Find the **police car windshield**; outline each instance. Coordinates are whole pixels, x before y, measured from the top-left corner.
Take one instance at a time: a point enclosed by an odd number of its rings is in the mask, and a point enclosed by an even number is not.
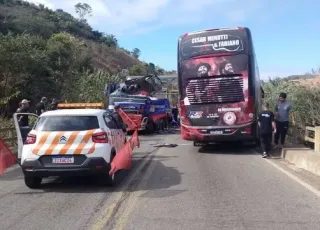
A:
[[[99,128],[99,124],[98,120],[96,116],[42,116],[44,117],[40,117],[35,125],[34,130],[39,131],[82,131],[86,130],[97,129]]]

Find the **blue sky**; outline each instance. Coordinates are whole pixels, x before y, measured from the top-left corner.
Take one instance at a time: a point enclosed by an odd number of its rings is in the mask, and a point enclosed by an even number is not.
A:
[[[62,9],[76,16],[73,6],[79,2],[87,2],[93,8],[93,15],[88,20],[92,27],[103,32],[116,34],[120,45],[130,50],[137,47],[142,51],[141,59],[148,62],[152,62],[166,69],[176,69],[177,47],[178,37],[184,33],[203,29],[225,27],[244,26],[249,27],[252,31],[260,72],[263,78],[296,74],[302,74],[320,67],[320,20],[319,13],[320,1],[312,0],[299,1],[295,0],[217,0],[203,0],[199,1],[183,0],[73,0],[28,0],[31,2],[44,4],[53,9]]]

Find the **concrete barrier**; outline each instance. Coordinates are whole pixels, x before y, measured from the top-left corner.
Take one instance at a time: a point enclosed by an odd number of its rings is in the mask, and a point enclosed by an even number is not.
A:
[[[281,157],[292,163],[299,168],[301,168],[308,171],[320,176],[320,153],[318,153],[314,152],[314,150],[307,148],[283,148],[282,150]]]

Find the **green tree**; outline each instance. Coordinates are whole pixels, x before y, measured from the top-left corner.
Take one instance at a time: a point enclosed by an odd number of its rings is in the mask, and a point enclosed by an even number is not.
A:
[[[118,41],[116,37],[114,35],[110,34],[108,35],[103,36],[102,40],[101,38],[102,43],[103,43],[109,47],[118,47]]]
[[[138,59],[140,57],[141,53],[140,49],[136,48],[134,48],[132,52],[132,55],[136,58]]]
[[[158,66],[156,66],[156,70],[155,70],[157,75],[164,75],[165,74],[165,70],[162,68]]]
[[[70,87],[72,87],[73,82],[77,79],[75,72],[80,71],[84,69],[90,68],[91,60],[90,56],[87,56],[87,52],[86,47],[84,42],[77,39],[71,35],[66,33],[61,33],[53,35],[48,41],[47,44],[47,52],[50,59],[49,65],[53,71],[55,77],[57,90],[61,90],[62,96],[66,96]]]
[[[78,79],[74,83],[74,87],[70,90],[68,95],[65,99],[76,102],[99,102],[103,101],[103,91],[105,84],[114,83],[119,83],[124,81],[126,76],[126,71],[124,70],[118,74],[112,75],[100,69],[97,69],[93,72],[89,71],[89,70],[77,73]]]
[[[156,68],[154,63],[148,63],[147,72],[147,74],[156,74]]]
[[[80,21],[86,21],[85,17],[88,16],[92,16],[92,10],[91,6],[86,3],[78,3],[74,6],[75,8],[75,10],[78,15],[79,15]]]
[[[133,66],[129,69],[129,72],[131,76],[139,76],[146,75],[147,73],[147,69],[145,64],[140,63],[138,64],[137,64]]]

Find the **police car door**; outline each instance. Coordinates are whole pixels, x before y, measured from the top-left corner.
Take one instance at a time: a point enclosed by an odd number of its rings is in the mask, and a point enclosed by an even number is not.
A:
[[[28,134],[33,128],[35,124],[38,119],[38,115],[31,113],[14,113],[13,117],[14,119],[14,123],[17,135],[18,155],[18,159],[21,159],[23,146]],[[19,123],[19,118],[22,116],[27,116],[28,118],[28,126],[20,126]]]
[[[106,113],[103,115],[105,122],[105,123],[107,127],[107,131],[108,137],[110,141],[112,146],[116,149],[116,153],[117,152],[121,149],[123,143],[121,143],[121,134],[117,128],[117,125],[114,119],[110,114]]]

